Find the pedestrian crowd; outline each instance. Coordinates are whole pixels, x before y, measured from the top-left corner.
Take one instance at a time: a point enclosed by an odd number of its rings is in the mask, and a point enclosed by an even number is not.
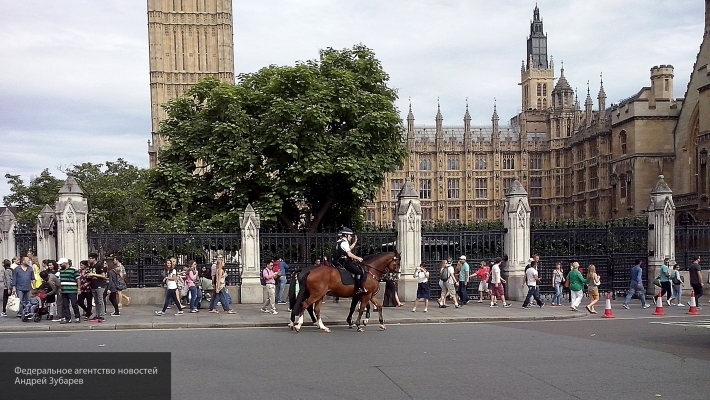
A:
[[[87,260],[80,261],[78,266],[66,258],[39,261],[30,250],[25,256],[3,261],[3,304],[1,316],[7,317],[8,307],[16,309],[16,317],[26,321],[33,320],[38,323],[44,316],[48,320],[64,324],[72,322],[79,323],[83,320],[100,323],[104,322],[107,312],[106,305],[109,301],[113,307],[112,316],[119,316],[124,301],[127,306],[131,299],[122,292],[126,289],[126,269],[117,259],[101,260],[96,253],[89,254]]]

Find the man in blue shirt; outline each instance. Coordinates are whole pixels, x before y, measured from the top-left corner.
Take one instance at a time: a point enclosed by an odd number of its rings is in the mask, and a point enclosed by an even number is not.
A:
[[[667,299],[667,303],[670,307],[671,304],[670,301],[672,290],[671,291],[670,272],[670,268],[669,266],[670,262],[670,258],[665,258],[663,264],[661,268],[659,279],[661,286],[661,292],[659,296],[662,298],[665,293]]]
[[[30,261],[28,257],[23,257],[20,264],[13,270],[13,279],[12,294],[16,295],[20,298],[21,306],[18,311],[17,317],[20,318],[24,316],[24,308],[30,300],[29,294],[35,279],[34,272],[30,265]]]
[[[282,258],[279,258],[278,260],[280,268],[278,282],[278,289],[277,304],[286,304],[283,298],[285,287],[287,280],[289,265],[284,262]]]
[[[628,305],[635,292],[638,295],[644,309],[650,307],[645,300],[645,292],[642,280],[642,272],[641,265],[642,261],[637,258],[636,264],[631,270],[631,278],[629,290],[623,305],[624,309],[629,309]]]

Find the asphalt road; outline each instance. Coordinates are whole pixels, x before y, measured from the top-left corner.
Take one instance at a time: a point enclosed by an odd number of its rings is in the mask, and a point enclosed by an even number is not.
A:
[[[585,318],[577,320],[516,323],[483,323],[390,325],[387,331],[379,331],[373,325],[364,333],[356,333],[344,327],[335,327],[329,335],[308,326],[297,335],[286,328],[151,330],[57,333],[0,334],[0,351],[93,351],[172,351],[172,399],[179,399],[588,399],[710,399],[710,381],[704,373],[710,369],[710,319],[706,317],[691,318],[635,319],[608,320]]]

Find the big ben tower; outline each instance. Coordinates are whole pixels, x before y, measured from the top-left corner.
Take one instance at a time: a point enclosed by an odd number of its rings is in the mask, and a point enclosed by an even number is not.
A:
[[[166,116],[162,106],[169,101],[182,95],[199,81],[209,76],[214,76],[224,82],[234,83],[234,58],[232,8],[232,0],[148,0],[148,18],[151,102],[152,139],[149,145],[150,168],[156,167],[158,160],[158,153],[166,141],[158,133],[160,123]]]

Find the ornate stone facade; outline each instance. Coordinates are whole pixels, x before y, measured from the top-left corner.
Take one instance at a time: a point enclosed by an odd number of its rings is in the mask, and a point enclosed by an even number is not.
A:
[[[208,76],[214,76],[225,82],[234,83],[234,57],[232,13],[232,0],[148,0],[148,15],[151,103],[152,139],[149,143],[150,168],[156,167],[158,160],[157,155],[165,140],[158,133],[160,123],[166,116],[162,107],[169,101],[184,94],[193,85]]]
[[[547,42],[538,8],[534,8],[528,41],[527,61],[522,61],[520,86],[523,111],[511,119],[508,126],[500,126],[495,104],[490,126],[472,127],[467,105],[462,126],[444,126],[441,111],[437,112],[434,126],[415,125],[411,104],[406,122],[406,138],[410,155],[402,169],[388,174],[384,185],[373,202],[366,204],[365,217],[368,223],[389,224],[394,220],[396,195],[408,179],[420,193],[423,223],[440,222],[469,223],[482,220],[501,220],[503,216],[503,197],[517,176],[528,193],[532,219],[592,218],[605,220],[637,215],[646,210],[648,196],[662,173],[676,194],[678,209],[694,210],[698,214],[708,212],[708,192],[707,155],[710,148],[710,46],[707,26],[685,99],[673,99],[674,68],[669,65],[654,66],[650,72],[651,86],[620,102],[607,107],[605,90],[601,78],[595,106],[589,85],[583,106],[567,80],[561,66],[559,79],[555,78],[554,63],[547,55]],[[706,14],[710,14],[710,0],[706,0]]]

